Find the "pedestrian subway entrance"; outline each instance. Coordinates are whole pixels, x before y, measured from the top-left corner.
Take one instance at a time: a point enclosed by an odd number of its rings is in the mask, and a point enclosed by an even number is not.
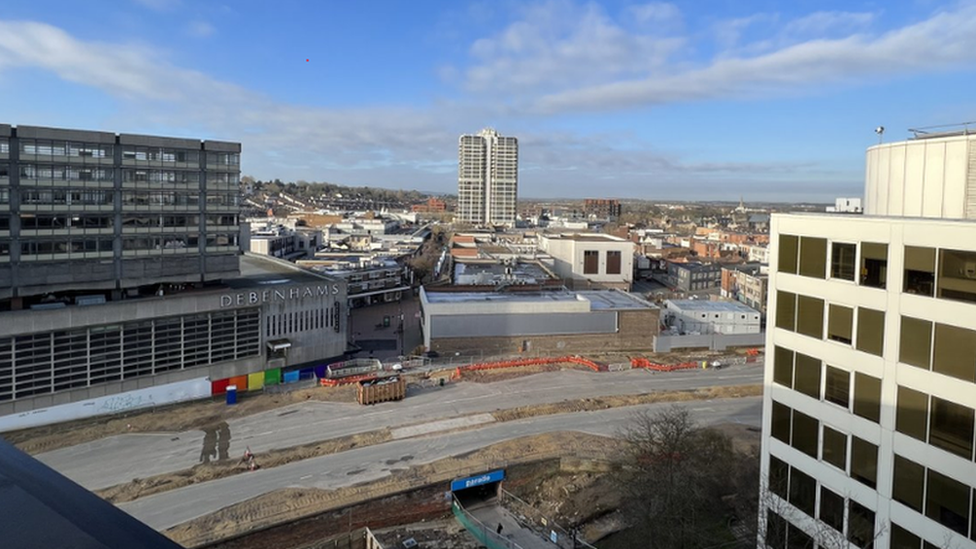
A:
[[[505,470],[497,470],[452,481],[451,491],[455,499],[465,508],[472,508],[482,503],[496,500],[501,490],[501,484],[505,476]]]

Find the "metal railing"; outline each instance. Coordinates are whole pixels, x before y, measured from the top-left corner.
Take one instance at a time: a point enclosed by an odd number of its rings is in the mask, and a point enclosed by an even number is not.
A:
[[[563,549],[596,549],[594,546],[579,538],[578,532],[574,530],[568,530],[530,504],[507,491],[502,488],[500,500],[502,506],[513,513],[523,527],[536,532],[544,538],[556,540],[554,545]],[[553,539],[552,532],[556,534]]]
[[[511,540],[490,528],[476,518],[462,506],[456,497],[453,498],[452,509],[454,515],[458,522],[482,544],[489,549],[522,549],[522,547]]]

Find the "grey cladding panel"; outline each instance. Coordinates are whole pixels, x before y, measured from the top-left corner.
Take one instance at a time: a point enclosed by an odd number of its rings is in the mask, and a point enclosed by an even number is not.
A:
[[[204,142],[204,149],[208,151],[223,152],[233,152],[237,153],[241,152],[241,144],[239,143],[218,141],[208,141],[210,140]]]
[[[77,141],[95,143],[111,144],[115,143],[115,134],[104,132],[41,127],[27,126],[17,126],[17,131],[18,137],[25,138],[50,139],[62,139],[72,141]]]
[[[127,145],[169,147],[197,150],[201,148],[201,140],[170,137],[152,136],[129,134],[119,134],[120,144]]]
[[[614,333],[616,329],[616,312],[601,312],[599,313],[510,314],[456,315],[433,316],[431,320],[431,333],[433,338],[450,337],[477,337],[535,335]]]
[[[7,124],[0,124],[0,137],[5,137],[10,136],[11,132],[11,126]]]

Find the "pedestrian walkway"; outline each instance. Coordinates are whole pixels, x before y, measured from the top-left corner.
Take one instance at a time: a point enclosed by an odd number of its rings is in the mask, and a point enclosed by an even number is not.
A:
[[[468,516],[474,519],[474,527],[480,529],[489,541],[489,547],[502,547],[514,549],[551,549],[555,546],[547,539],[542,538],[536,533],[530,530],[522,528],[514,516],[508,511],[499,505],[495,499],[477,505],[467,510]],[[499,534],[498,525],[502,526]]]

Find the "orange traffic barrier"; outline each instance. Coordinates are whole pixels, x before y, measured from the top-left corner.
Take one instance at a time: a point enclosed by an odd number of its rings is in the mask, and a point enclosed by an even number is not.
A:
[[[473,371],[516,367],[525,366],[540,365],[560,363],[573,363],[582,365],[587,367],[594,371],[601,372],[601,366],[593,361],[576,356],[565,356],[563,357],[529,358],[480,363],[476,363],[464,366],[458,368],[458,370],[468,370]]]
[[[655,371],[668,372],[686,369],[693,369],[699,367],[699,363],[695,362],[688,362],[668,365],[653,363],[647,359],[642,357],[638,357],[631,360],[632,367],[637,368],[642,368]]]
[[[320,385],[324,387],[335,387],[340,385],[356,383],[360,381],[376,379],[379,376],[375,373],[368,374],[357,376],[352,376],[341,378],[332,379],[326,378],[320,378]]]

